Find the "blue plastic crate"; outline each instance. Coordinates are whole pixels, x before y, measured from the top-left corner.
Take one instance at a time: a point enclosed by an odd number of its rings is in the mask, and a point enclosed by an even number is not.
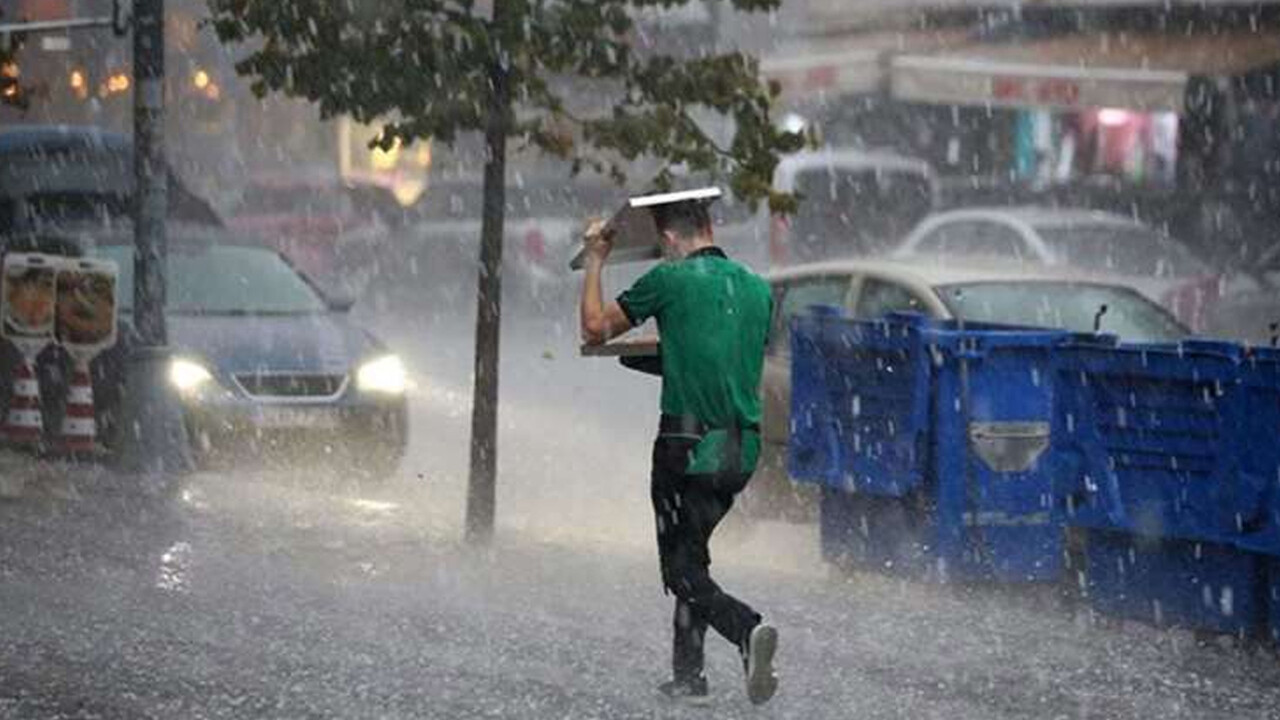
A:
[[[792,320],[791,419],[787,470],[796,481],[816,483],[844,490],[899,497],[918,487],[925,473],[921,455],[929,417],[929,366],[917,333],[925,320],[913,315],[896,317],[893,321],[859,322],[840,317],[837,312],[818,307],[818,311],[798,316]]]
[[[950,573],[957,578],[1017,582],[1051,581],[1061,576],[1064,560],[1061,503],[1052,472],[1052,420],[1055,403],[1054,351],[1068,336],[1062,331],[949,323],[936,326],[925,334],[934,374],[933,434],[930,442],[938,519],[937,553],[950,564]]]
[[[926,442],[930,418],[930,361],[921,335],[928,323],[919,315],[900,315],[872,322],[846,321],[832,324],[824,339],[827,368],[827,400],[837,453],[838,471],[832,479],[835,486],[847,491],[899,498],[918,489],[924,480],[926,467]]]
[[[822,555],[827,561],[846,567],[917,577],[927,574],[936,560],[929,541],[935,525],[927,509],[918,505],[915,498],[887,497],[847,492],[825,486],[822,490],[819,518]]]
[[[791,319],[790,421],[787,460],[788,473],[795,481],[827,485],[834,484],[839,476],[839,459],[834,437],[834,429],[828,420],[831,414],[828,401],[826,347],[822,338],[837,311],[814,308],[820,311],[800,314]]]
[[[1090,606],[1104,614],[1147,622],[1162,626],[1177,626],[1223,633],[1246,634],[1253,633],[1263,620],[1264,610],[1261,583],[1264,566],[1263,557],[1239,550],[1231,545],[1198,541],[1132,535],[1120,532],[1092,530],[1086,533],[1087,585]]]
[[[1259,492],[1262,497],[1259,514],[1245,519],[1246,535],[1239,543],[1244,547],[1280,557],[1280,351],[1270,348],[1250,348],[1240,365],[1241,382],[1244,398],[1243,419],[1237,436],[1242,484]]]
[[[915,315],[894,315],[882,320],[863,321],[826,317],[796,324],[796,352],[813,354],[799,365],[808,385],[793,399],[792,470],[807,470],[830,490],[824,496],[822,539],[825,554],[851,556],[857,564],[934,571],[943,579],[1019,582],[1050,580],[1060,576],[1063,562],[1061,504],[1057,501],[1047,456],[1051,442],[1053,396],[1052,349],[1066,337],[1064,332],[1003,326],[930,322]],[[828,461],[824,472],[816,472],[819,455]]]
[[[1060,442],[1054,454],[1057,474],[1069,499],[1067,521],[1073,525],[1108,530],[1121,530],[1138,535],[1229,542],[1244,535],[1263,513],[1263,488],[1241,478],[1242,424],[1248,423],[1239,370],[1241,347],[1224,343],[1190,342],[1174,345],[1118,345],[1104,338],[1076,339],[1058,351],[1059,402],[1055,422]]]

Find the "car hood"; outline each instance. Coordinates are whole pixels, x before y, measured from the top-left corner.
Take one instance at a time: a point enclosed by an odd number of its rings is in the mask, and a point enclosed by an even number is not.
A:
[[[361,361],[384,350],[381,344],[344,314],[332,313],[289,316],[207,316],[169,315],[169,331],[171,344],[177,352],[192,355],[211,365],[211,369],[224,376],[248,372],[298,372],[336,374],[349,372]]]

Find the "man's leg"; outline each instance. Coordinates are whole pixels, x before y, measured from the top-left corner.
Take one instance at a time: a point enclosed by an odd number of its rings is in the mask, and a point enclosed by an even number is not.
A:
[[[721,589],[710,576],[709,568],[711,561],[708,546],[714,529],[732,506],[734,492],[716,488],[710,477],[683,476],[679,485],[676,517],[680,532],[676,533],[670,553],[666,580],[671,591],[689,606],[692,615],[711,627],[737,647],[744,648],[751,630],[760,622],[761,616],[749,606]]]
[[[659,438],[654,444],[651,483],[651,498],[654,510],[659,560],[664,589],[670,590],[671,569],[679,547],[686,542],[683,536],[689,529],[682,521],[680,507],[683,502],[680,491],[681,473],[686,465],[688,452],[694,444],[686,440]],[[673,618],[672,668],[673,682],[664,684],[660,689],[671,695],[684,694],[695,688],[700,688],[705,695],[703,640],[705,636],[706,622],[694,614],[688,604],[677,596]]]
[[[709,624],[743,653],[749,699],[756,704],[769,700],[778,684],[771,663],[777,640],[776,630],[761,622],[761,616],[748,606],[725,592],[712,580],[709,573],[710,557],[708,545],[714,529],[732,506],[734,497],[745,485],[748,476],[718,477],[684,475],[692,443],[660,438],[655,444],[651,492],[655,515],[663,584],[679,598],[674,622],[673,665],[676,680],[665,685],[695,695],[706,695],[706,684],[701,675],[705,629]],[[682,610],[687,608],[689,623],[685,624]]]
[[[694,611],[692,607],[683,600],[676,598],[673,622],[673,652],[672,661],[673,677],[678,680],[691,681],[702,677],[705,657],[704,650],[704,643],[707,626],[706,620]]]

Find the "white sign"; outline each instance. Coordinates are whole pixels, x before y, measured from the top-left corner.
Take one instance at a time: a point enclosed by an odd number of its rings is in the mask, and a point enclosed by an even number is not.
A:
[[[48,52],[67,52],[71,50],[72,46],[70,37],[65,35],[47,35],[41,38],[41,50]]]
[[[901,100],[940,104],[1016,107],[1084,108],[1117,107],[1145,111],[1183,111],[1187,73],[1177,71],[1070,67],[1063,65],[1035,65],[943,56],[901,56],[892,60],[892,96]]]
[[[0,332],[16,346],[29,360],[53,340],[55,315],[57,258],[38,254],[12,253],[4,258],[3,275],[0,279]]]
[[[86,362],[99,353],[115,344],[117,337],[117,281],[118,271],[115,263],[107,260],[79,258],[65,258],[59,265],[57,275],[56,326],[55,335],[58,342],[75,358]]]

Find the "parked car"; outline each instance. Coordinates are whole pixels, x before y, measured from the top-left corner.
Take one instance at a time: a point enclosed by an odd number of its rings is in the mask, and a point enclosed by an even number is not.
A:
[[[1219,294],[1220,275],[1196,257],[1184,244],[1143,224],[1121,215],[1085,210],[1015,207],[1011,208],[974,208],[948,211],[929,216],[911,232],[892,255],[897,258],[927,258],[942,263],[978,261],[989,258],[1055,268],[1068,268],[1131,286],[1167,308],[1194,330],[1204,329],[1206,315]]]
[[[1280,344],[1280,246],[1275,246],[1260,254],[1249,266],[1247,271],[1236,274],[1224,283],[1224,293],[1208,314],[1206,332],[1214,336],[1261,345]]]
[[[280,254],[219,230],[178,226],[169,228],[167,328],[174,355],[168,378],[179,392],[197,459],[205,466],[226,465],[253,454],[268,460],[321,459],[333,469],[364,479],[378,479],[395,471],[407,442],[406,371],[397,355],[348,316],[349,305],[328,300]],[[118,418],[128,354],[135,341],[131,327],[134,251],[131,233],[92,231],[74,237],[46,237],[26,244],[48,252],[81,253],[114,261],[119,269],[120,343],[94,361],[92,371],[101,438],[109,450],[117,446]],[[58,427],[59,401],[65,394],[65,357],[53,347],[40,357],[47,429]],[[2,367],[0,376],[11,377],[12,367]]]
[[[762,378],[763,413],[762,426],[763,443],[761,469],[742,497],[742,509],[750,516],[809,520],[816,508],[813,488],[792,484],[786,472],[786,452],[790,429],[790,318],[814,305],[837,306],[854,318],[877,318],[893,312],[915,312],[933,318],[1057,328],[1090,333],[1098,322],[1101,330],[1134,342],[1173,342],[1191,333],[1167,311],[1130,287],[1089,280],[1086,275],[1051,269],[1031,270],[1022,265],[1005,263],[977,267],[929,265],[881,260],[853,260],[804,265],[776,272],[768,276],[775,297],[774,318]]]
[[[0,235],[33,232],[63,223],[81,225],[88,222],[107,224],[131,218],[134,179],[132,139],[127,136],[90,127],[62,126],[17,126],[0,129]],[[168,185],[168,218],[191,224],[221,226],[221,219],[204,200],[192,194],[171,169],[166,169]]]
[[[772,269],[794,264],[858,256],[878,255],[888,251],[914,226],[937,207],[939,194],[937,177],[928,162],[890,152],[834,148],[825,148],[786,156],[775,169],[773,186],[776,191],[799,194],[800,202],[797,212],[789,217],[773,215],[769,224],[769,264]]]

